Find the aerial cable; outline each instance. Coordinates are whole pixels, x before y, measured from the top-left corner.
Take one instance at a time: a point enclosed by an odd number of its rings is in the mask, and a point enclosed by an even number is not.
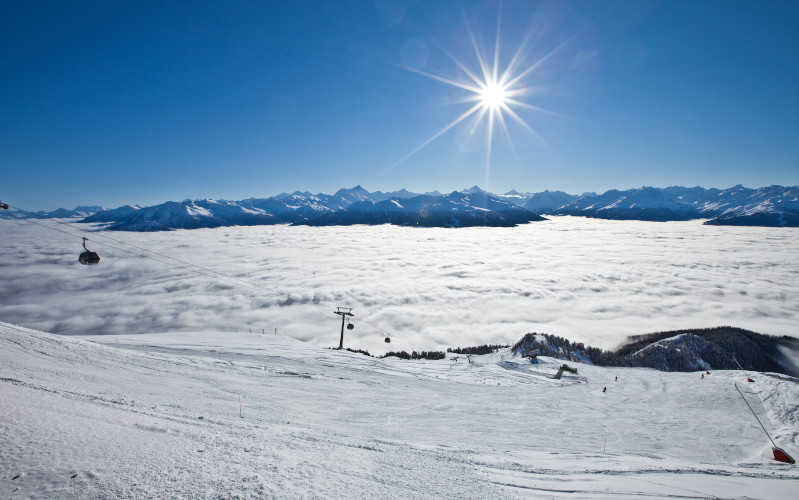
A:
[[[119,244],[127,246],[165,258],[189,266],[195,267],[204,271],[211,273],[240,282],[252,288],[263,289],[259,286],[240,278],[230,276],[223,273],[206,268],[202,266],[160,253],[140,246],[116,239],[99,232],[91,232],[96,236],[101,237]],[[17,207],[12,207],[29,215],[49,220],[58,224],[72,228],[85,233],[87,229],[76,227],[73,223],[69,223],[43,217],[41,215],[24,210]],[[148,256],[125,250],[122,250],[145,258],[149,258]],[[106,243],[97,242],[109,247],[119,249]],[[152,259],[162,263],[174,265],[158,259]],[[27,219],[17,217],[20,220],[34,222]],[[38,224],[51,229],[56,229],[51,227]],[[175,266],[184,269],[188,269],[182,266]]]
[[[135,252],[106,243],[94,240],[101,245],[141,257],[150,259],[163,264],[192,272],[207,277],[235,285],[243,286],[257,291],[266,292],[273,291],[243,279],[232,276],[189,262],[123,241],[119,240],[98,232],[91,232],[94,236],[103,238],[119,244],[140,250],[182,264],[182,266],[146,255]],[[48,220],[60,225],[82,232],[87,232],[87,230],[77,226],[73,223],[65,222],[52,218],[45,217],[40,214],[28,211],[16,206],[10,206],[18,211],[43,220]],[[0,190],[22,199],[27,200],[49,211],[51,207],[38,200],[2,188]],[[24,218],[11,215],[16,219],[34,224],[75,237],[81,236]],[[390,333],[361,318],[359,321],[377,331],[387,339],[391,338]],[[313,302],[307,304],[328,310],[330,306]],[[206,272],[201,272],[198,269]]]
[[[107,239],[121,245],[123,245],[156,255],[163,258],[183,264],[183,266],[176,265],[162,260],[149,257],[149,256],[126,250],[102,242],[98,242],[102,245],[136,255],[145,258],[150,258],[155,261],[189,271],[198,272],[184,266],[189,266],[205,271],[205,273],[197,272],[205,277],[217,278],[230,284],[240,284],[251,289],[265,291],[272,291],[241,278],[236,277],[167,255],[123,241],[116,239],[99,232],[92,232],[95,236]],[[85,228],[78,227],[73,223],[60,221],[56,219],[44,217],[39,214],[25,210],[19,207],[10,206],[18,211],[43,220],[48,220],[60,225],[72,228],[82,232],[87,232]],[[15,218],[28,222],[36,223],[31,220],[20,217]],[[36,224],[49,229],[58,230],[49,226],[41,224]],[[313,304],[322,307],[328,307],[317,304]]]
[[[94,232],[91,234],[105,238],[121,245],[132,247],[180,263],[181,265],[127,249],[105,242],[95,240],[98,244],[144,258],[150,259],[168,266],[181,269],[234,285],[243,286],[257,291],[266,292],[272,291],[243,279],[230,276],[220,272],[208,269],[204,267],[172,257],[135,245],[106,236],[98,232]],[[14,215],[10,215],[15,219],[33,224],[74,237],[80,237],[80,235],[29,219],[24,218]],[[86,233],[85,229],[76,227],[72,224],[42,217],[38,214],[32,213],[17,207],[12,207],[23,212],[39,218],[49,220],[56,223]],[[315,306],[327,308],[328,307],[320,304],[310,303]]]
[[[391,336],[389,332],[380,328],[373,324],[363,319],[359,319],[361,320],[353,321],[354,322],[359,322],[364,324],[370,327],[383,335],[387,336]]]
[[[160,257],[184,264],[184,266],[177,266],[171,263],[158,259],[152,258],[152,260],[186,270],[193,271],[185,266],[191,266],[212,274],[197,273],[205,276],[214,278],[221,277],[219,279],[230,284],[242,284],[248,288],[265,291],[269,290],[241,278],[230,276],[218,271],[212,270],[196,264],[189,262],[120,240],[111,237],[99,232],[91,232],[96,236],[127,246],[156,255]],[[72,228],[82,232],[87,232],[86,229],[78,227],[73,223],[64,222],[56,219],[44,217],[39,214],[25,210],[19,207],[12,206],[12,208],[29,215],[44,220],[48,220],[64,226]],[[122,249],[106,243],[98,242],[103,245],[130,253],[145,258],[151,258],[146,255],[141,254]],[[29,222],[34,222],[29,219],[25,219],[21,217],[16,217],[17,219]],[[36,224],[49,229],[57,229],[41,224]],[[235,283],[230,281],[227,280],[235,280]]]
[[[53,227],[49,226],[45,224],[39,223],[32,220],[19,217],[14,214],[8,214],[11,218],[25,222],[27,222],[56,231],[66,234],[72,237],[79,237],[81,236]],[[15,206],[11,208],[16,208]]]
[[[245,286],[263,292],[268,290],[245,282],[237,282],[226,279],[223,277],[205,273],[198,270],[187,267],[177,265],[154,257],[139,253],[107,243],[101,242],[97,243],[107,247],[161,263],[168,266],[182,269],[220,281],[234,285]],[[30,223],[68,235],[72,237],[79,237],[69,232],[28,219],[23,218],[12,215],[15,219]]]
[[[133,255],[152,260],[176,268],[181,269],[233,285],[237,285],[261,292],[270,292],[274,290],[265,288],[249,281],[213,270],[133,244],[110,237],[100,232],[90,232],[96,237],[100,237],[114,242],[121,245],[133,248],[173,261],[169,262],[158,258],[95,239],[93,241],[101,245]],[[69,223],[50,218],[13,206],[8,206],[18,211],[43,220],[48,220],[82,233],[89,232],[85,229],[78,227],[73,223]],[[74,237],[81,237],[81,236],[31,219],[18,216],[14,214],[9,214],[15,219],[33,224]],[[380,328],[361,317],[359,321],[378,332],[386,338],[391,338],[391,334],[387,331]],[[328,310],[331,306],[314,302],[307,302],[305,304]]]
[[[97,243],[110,248],[159,262],[169,266],[185,270],[231,284],[242,286],[261,291],[267,291],[269,290],[247,282],[243,280],[233,281],[226,276],[214,271],[207,270],[199,266],[193,266],[199,269],[193,269],[190,267],[183,266],[130,250],[109,243],[97,241]],[[72,237],[79,237],[81,236],[50,226],[34,221],[30,219],[26,219],[12,215],[15,219],[30,223],[68,235]],[[125,245],[124,241],[119,243]],[[209,272],[202,272],[201,270]]]
[[[155,261],[202,275],[208,277],[220,280],[230,284],[244,286],[251,289],[264,292],[270,292],[274,290],[265,288],[244,279],[228,275],[224,273],[206,268],[202,266],[189,262],[120,240],[111,237],[99,232],[92,232],[93,235],[104,238],[119,244],[127,246],[183,264],[183,266],[178,265],[128,250],[122,249],[112,245],[98,241],[99,244],[145,258],[149,258]],[[48,220],[64,226],[72,228],[82,232],[87,232],[86,229],[78,227],[73,223],[69,223],[49,218],[43,217],[39,214],[27,211],[18,207],[11,207],[17,210],[38,218]],[[362,319],[360,321],[376,330],[388,338],[389,333]],[[327,310],[332,306],[311,302],[306,303]],[[36,224],[49,229],[58,230],[58,229],[42,224]],[[16,217],[20,220],[34,223],[33,220]],[[206,272],[203,273],[185,266],[190,266]],[[63,231],[59,231],[68,234],[70,234]]]
[[[48,205],[41,201],[21,194],[17,193],[6,188],[0,188],[0,192],[6,193],[12,196],[12,198],[19,198],[26,201],[38,206],[48,212],[54,210],[53,205]]]
[[[209,269],[199,265],[170,256],[130,243],[116,239],[99,232],[91,232],[97,237],[105,238],[118,244],[128,246],[188,266],[194,267],[212,274],[197,273],[207,277],[217,278],[230,284],[240,284],[251,289],[263,291],[272,291],[238,277],[230,276],[221,272]],[[74,229],[81,232],[87,232],[86,228],[78,227],[73,223],[60,221],[56,219],[45,217],[40,214],[28,211],[16,206],[9,206],[16,210],[42,220],[48,220],[60,225]],[[99,241],[99,244],[145,258],[149,258],[158,262],[190,271],[197,272],[182,266],[175,266],[171,263],[119,248]],[[390,337],[390,333],[362,319],[358,320],[369,326],[387,338]],[[43,208],[49,208],[37,200],[13,193],[20,198],[28,199]],[[14,217],[20,220],[33,223],[51,229],[58,231],[58,229],[20,217]],[[310,304],[327,310],[331,306],[311,302]],[[65,234],[73,235],[64,231],[59,231]],[[235,280],[233,282],[227,280]]]

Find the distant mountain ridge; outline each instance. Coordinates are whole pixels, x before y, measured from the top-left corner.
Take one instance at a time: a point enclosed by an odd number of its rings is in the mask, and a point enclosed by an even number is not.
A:
[[[369,200],[351,204],[347,209],[326,214],[301,224],[313,226],[368,224],[374,225],[387,223],[396,225],[434,227],[457,227],[480,226],[509,227],[528,222],[545,220],[545,219],[517,205],[482,192],[454,192],[448,195],[433,196],[427,195],[420,195],[409,198],[398,198],[394,197],[378,202]]]
[[[799,187],[772,186],[756,189],[745,188],[739,185],[725,190],[681,187],[656,188],[646,187],[624,191],[611,190],[601,195],[584,195],[554,210],[551,214],[564,215],[576,215],[605,219],[662,221],[700,219],[711,219],[706,224],[719,225],[766,226],[799,227]]]
[[[672,186],[665,188],[643,187],[623,191],[611,190],[601,194],[589,193],[574,195],[559,191],[524,193],[513,190],[503,194],[488,193],[477,186],[447,194],[435,191],[419,195],[404,189],[392,192],[370,192],[360,186],[339,190],[332,195],[297,191],[266,198],[251,198],[239,201],[211,200],[186,200],[147,207],[125,206],[114,209],[80,206],[73,210],[58,209],[52,212],[38,212],[35,217],[82,218],[81,222],[104,223],[108,230],[133,231],[154,231],[238,225],[259,225],[286,224],[319,226],[323,225],[386,224],[435,227],[496,226],[504,227],[543,220],[542,215],[567,215],[619,220],[674,221],[708,218],[705,224],[746,226],[799,227],[799,187],[772,186],[755,189],[738,186],[726,189]],[[25,214],[11,212],[0,217],[19,217]]]
[[[77,206],[75,209],[71,210],[60,208],[50,212],[39,211],[35,214],[45,218],[71,218],[82,217],[84,218],[98,212],[107,210],[101,206]]]

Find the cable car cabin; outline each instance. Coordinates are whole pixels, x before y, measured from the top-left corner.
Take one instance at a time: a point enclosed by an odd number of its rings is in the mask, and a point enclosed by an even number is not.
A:
[[[354,324],[350,323],[347,324],[347,329],[350,330],[354,329]]]
[[[98,264],[100,260],[99,255],[95,252],[89,251],[86,247],[85,243],[87,239],[86,237],[83,237],[83,246],[86,251],[81,253],[79,256],[79,262],[84,265],[91,265]]]
[[[95,252],[87,251],[81,253],[79,257],[79,262],[84,265],[89,265],[98,264],[100,260],[99,255]]]
[[[385,338],[384,342],[386,343],[390,343],[391,341],[390,337],[385,337]]]

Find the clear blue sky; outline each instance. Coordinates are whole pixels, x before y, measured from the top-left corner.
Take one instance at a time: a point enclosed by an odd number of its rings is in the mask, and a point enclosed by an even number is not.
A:
[[[329,192],[359,184],[370,190],[448,191],[478,184],[493,191],[558,189],[573,193],[649,185],[756,186],[799,184],[799,1],[522,1],[452,2],[396,0],[334,1],[39,2],[3,2],[0,15],[0,199],[11,199],[10,190],[55,206],[145,204],[188,198],[242,199],[298,190]],[[493,59],[499,19],[499,70],[505,68],[522,45],[516,73],[537,64],[516,86],[533,89],[515,99],[555,114],[511,106],[538,137],[506,114],[507,135],[496,122],[487,171],[487,117],[475,124],[470,117],[397,164],[475,104],[462,102],[471,92],[442,81],[469,83],[467,72],[480,73],[468,28],[490,64]]]

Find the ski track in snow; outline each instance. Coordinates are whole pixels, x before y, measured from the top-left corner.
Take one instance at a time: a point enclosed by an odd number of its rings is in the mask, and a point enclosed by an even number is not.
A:
[[[559,381],[550,378],[563,361],[544,358],[535,365],[504,350],[484,356],[453,356],[439,361],[376,359],[353,353],[324,349],[279,336],[254,334],[182,333],[71,338],[51,335],[0,322],[0,498],[680,498],[792,498],[799,489],[798,468],[769,460],[770,444],[732,386],[737,381],[781,447],[798,456],[797,382],[754,373],[752,385],[739,372],[667,373],[644,369],[613,369],[570,363],[580,371]]]

